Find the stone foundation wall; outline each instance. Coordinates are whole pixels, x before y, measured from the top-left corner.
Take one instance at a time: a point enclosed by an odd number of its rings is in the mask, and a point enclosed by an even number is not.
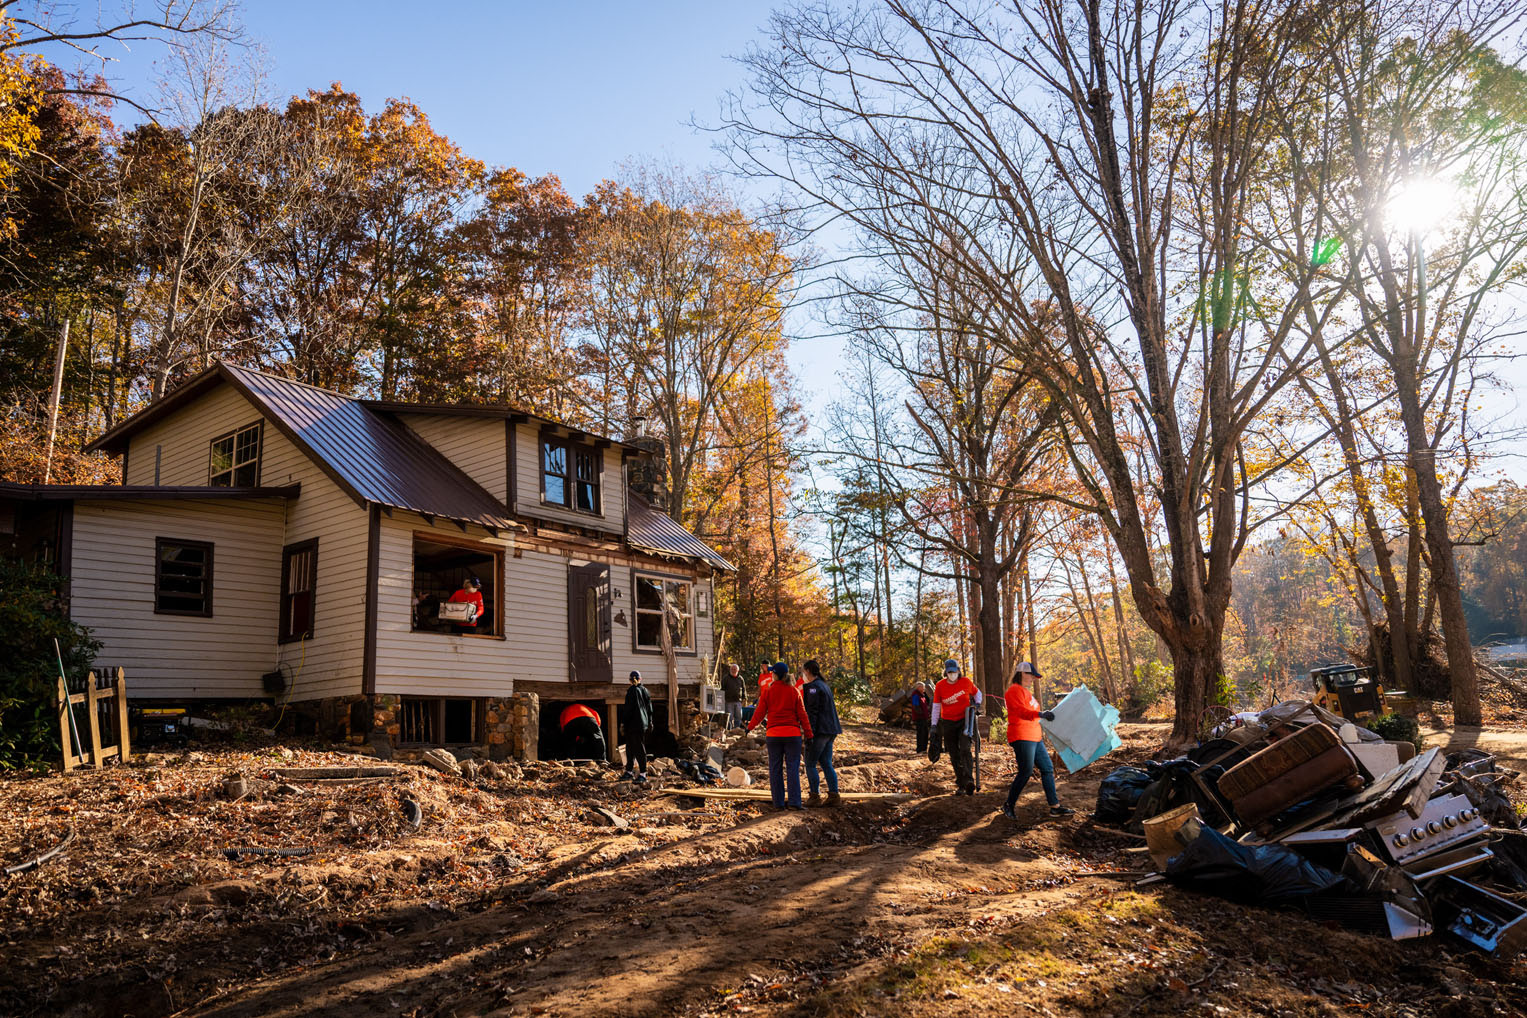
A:
[[[418,759],[426,747],[398,748],[400,696],[392,695],[357,695],[292,703],[289,708],[292,713],[312,721],[319,735],[358,746],[369,744],[378,756],[386,758]],[[458,756],[472,755],[498,760],[514,757],[521,760],[537,760],[539,707],[537,694],[527,693],[503,698],[488,698],[482,701],[484,744],[457,752]]]

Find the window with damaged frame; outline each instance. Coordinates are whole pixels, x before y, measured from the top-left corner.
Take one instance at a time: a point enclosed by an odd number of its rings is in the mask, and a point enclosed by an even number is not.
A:
[[[254,487],[258,486],[263,427],[263,422],[258,422],[212,440],[210,452],[209,486]]]
[[[665,604],[669,614],[670,633],[673,647],[676,651],[686,651],[695,649],[694,636],[693,584],[689,581],[651,575],[635,574],[635,645],[638,650],[661,650],[661,627]]]
[[[544,504],[560,506],[582,513],[597,515],[601,513],[601,486],[603,466],[602,450],[553,438],[543,437],[541,441],[542,485],[542,500]]]
[[[413,547],[412,630],[462,636],[497,636],[502,634],[501,593],[499,589],[503,550],[497,546],[468,541],[441,541],[433,535],[415,534]],[[468,580],[475,580],[481,585],[477,592],[482,601],[480,613],[472,617],[460,605],[476,605],[468,586]]]

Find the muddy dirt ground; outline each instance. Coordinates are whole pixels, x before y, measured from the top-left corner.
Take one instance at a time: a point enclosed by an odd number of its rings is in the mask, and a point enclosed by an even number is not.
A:
[[[989,746],[985,754],[986,791],[970,799],[948,796],[949,770],[912,755],[911,733],[859,721],[838,742],[845,787],[903,795],[799,814],[672,794],[688,784],[670,776],[638,790],[606,770],[542,765],[518,776],[470,781],[407,764],[400,777],[282,791],[274,769],[372,762],[318,747],[204,747],[94,774],[0,779],[0,862],[10,865],[47,849],[72,829],[76,837],[58,859],[0,884],[0,1014],[94,1016],[557,1015],[1085,1015],[1527,1015],[1527,965],[1505,965],[1432,939],[1397,944],[1324,927],[1300,916],[1232,905],[1171,888],[1134,886],[1149,863],[1136,840],[1094,827],[1086,818],[1107,768],[1153,754],[1166,731],[1158,725],[1125,726],[1126,748],[1059,785],[1078,816],[1050,819],[1036,782],[1024,795],[1017,825],[996,813],[1013,765]],[[1527,739],[1519,732],[1432,732],[1440,741],[1477,742],[1527,766]],[[298,856],[225,855],[225,848],[310,849]],[[249,779],[246,795],[230,801],[223,779],[234,771]],[[629,830],[600,825],[596,805],[630,821]],[[409,798],[425,813],[417,832],[403,816]]]

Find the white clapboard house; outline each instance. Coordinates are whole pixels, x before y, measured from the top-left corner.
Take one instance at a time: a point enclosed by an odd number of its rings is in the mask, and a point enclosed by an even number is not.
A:
[[[50,561],[69,580],[68,612],[104,645],[96,660],[127,669],[131,698],[144,701],[277,700],[319,724],[353,736],[387,734],[391,745],[502,745],[512,695],[537,692],[543,717],[574,701],[598,706],[612,722],[632,668],[641,670],[661,708],[667,677],[660,632],[667,607],[681,696],[693,697],[713,657],[714,579],[729,563],[633,490],[632,478],[654,474],[647,449],[500,407],[395,403],[363,400],[221,362],[98,438],[90,447],[122,456],[123,485],[0,485],[0,548]],[[471,575],[480,579],[485,616],[472,631],[440,618],[439,608]]]

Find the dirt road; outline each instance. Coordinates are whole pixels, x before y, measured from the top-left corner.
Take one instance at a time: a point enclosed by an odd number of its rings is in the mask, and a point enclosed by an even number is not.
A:
[[[1223,1014],[1420,1016],[1527,1013],[1521,972],[1426,942],[1396,944],[1320,927],[1301,917],[1242,907],[1171,890],[1136,891],[1133,873],[1145,865],[1135,842],[1095,828],[1083,818],[1105,766],[1061,779],[1062,796],[1082,808],[1076,818],[1050,819],[1036,787],[1027,792],[1017,826],[995,813],[1005,781],[987,751],[989,791],[970,799],[938,794],[949,768],[909,757],[906,732],[854,724],[839,751],[847,784],[908,789],[915,797],[791,815],[678,799],[593,780],[465,792],[424,777],[410,787],[440,818],[436,837],[367,833],[360,802],[345,807],[367,845],[299,864],[212,869],[171,893],[163,885],[77,899],[6,894],[4,953],[17,961],[0,974],[0,1013],[165,1016],[475,1015],[968,1014],[1114,1015]],[[592,827],[577,811],[542,822],[569,800],[606,803],[633,822],[631,830]],[[1109,764],[1145,756],[1160,734],[1141,727]],[[447,821],[452,802],[479,817],[456,830]],[[185,867],[194,847],[183,854],[161,847],[163,868]],[[494,864],[518,838],[523,865]],[[242,804],[221,804],[217,816],[235,816]]]

